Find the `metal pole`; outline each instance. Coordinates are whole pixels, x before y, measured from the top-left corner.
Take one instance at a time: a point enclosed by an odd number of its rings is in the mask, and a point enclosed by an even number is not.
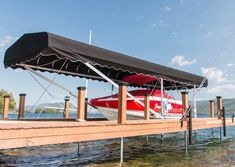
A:
[[[89,45],[91,45],[92,34],[92,30],[90,30],[89,35]]]
[[[87,98],[88,90],[88,79],[86,79],[85,87],[87,88],[85,92],[85,98]],[[92,30],[90,30],[89,35],[89,45],[91,45],[92,34]]]
[[[192,142],[192,109],[190,109],[189,114],[189,120],[188,124],[189,136],[189,143],[191,146]]]
[[[123,137],[121,137],[120,140],[120,165],[122,165],[123,161]]]
[[[161,115],[163,119],[163,80],[164,79],[160,78],[161,88]]]
[[[118,84],[117,84],[101,72],[88,62],[86,63],[84,63],[84,64],[99,75],[107,81],[113,85],[114,85],[114,87],[118,88]],[[128,96],[133,99],[133,100],[139,104],[144,107],[144,103],[139,100],[135,97],[129,93],[127,91],[127,96]],[[161,115],[157,113],[153,110],[150,108],[151,115],[152,114],[156,116],[156,117],[161,118]]]
[[[188,152],[188,148],[186,147],[188,147],[187,142],[187,131],[184,131],[185,143],[185,151],[186,155]]]
[[[77,155],[80,156],[80,142],[78,142],[78,150]]]
[[[223,134],[225,138],[226,136],[226,121],[225,108],[223,106],[222,110],[223,114],[222,112],[223,116]]]
[[[193,107],[194,117],[197,118],[197,112],[196,99],[196,87],[194,84],[193,95]]]
[[[146,142],[148,145],[149,138],[148,134],[147,136],[146,134]]]
[[[87,120],[88,116],[88,112],[87,114],[88,110],[88,98],[85,98],[85,120]]]
[[[85,98],[87,98],[88,90],[87,88],[85,91]],[[85,87],[88,88],[88,79],[86,79]]]
[[[220,142],[222,142],[222,128],[220,126],[219,130],[220,128]]]
[[[164,133],[161,133],[161,141],[164,141]]]
[[[111,95],[114,95],[114,85],[111,85]]]
[[[76,98],[78,97],[74,94],[72,92],[61,85],[46,77],[36,71],[35,72],[32,68],[32,66],[28,65],[20,65],[25,68],[39,77],[52,84],[55,86],[57,86],[57,87],[62,89],[63,90],[67,92],[75,98]],[[39,66],[36,68],[41,69],[48,70],[48,68],[39,68]],[[58,71],[53,71],[56,72]]]

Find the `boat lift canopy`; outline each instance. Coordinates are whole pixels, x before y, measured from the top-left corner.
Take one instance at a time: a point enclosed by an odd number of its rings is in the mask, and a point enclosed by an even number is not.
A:
[[[159,78],[163,78],[163,85],[165,90],[184,89],[190,89],[194,87],[199,87],[204,78],[201,76],[196,75],[157,64],[129,56],[119,53],[94,46],[46,32],[41,32],[37,33],[33,33],[25,34],[6,50],[4,61],[5,68],[10,67],[14,69],[19,68],[26,69],[25,65],[31,69],[36,70],[52,72],[84,78],[102,81],[108,81],[86,65],[89,64],[116,83],[123,81],[129,82],[130,86],[148,88],[148,89],[155,88],[160,88]],[[141,79],[146,78],[146,82],[137,82],[139,76]],[[202,86],[206,87],[208,83],[206,79]],[[131,82],[133,77],[135,81]]]

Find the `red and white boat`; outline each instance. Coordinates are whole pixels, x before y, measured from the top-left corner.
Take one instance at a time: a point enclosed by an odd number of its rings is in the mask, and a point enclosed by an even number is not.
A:
[[[97,107],[98,111],[100,111],[107,119],[112,120],[117,120],[118,102],[118,94],[114,95],[91,99],[90,102],[93,105]],[[161,102],[161,91],[159,90],[154,90],[140,89],[142,90],[137,90],[129,91],[129,93],[135,97],[135,98],[144,103],[144,95],[149,94],[150,94],[150,107],[152,110],[151,115],[154,119],[154,115],[153,111],[159,115],[160,114]],[[166,118],[178,118],[182,117],[182,101],[175,100],[173,97],[165,92],[163,92],[163,117]],[[134,119],[143,118],[144,116],[144,107],[138,103],[132,98],[131,97],[127,97],[127,119]]]

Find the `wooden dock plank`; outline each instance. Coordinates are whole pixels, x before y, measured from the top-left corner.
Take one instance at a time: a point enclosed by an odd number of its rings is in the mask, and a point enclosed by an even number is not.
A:
[[[187,121],[184,121],[182,128],[181,124],[178,119],[158,119],[156,120],[128,120],[123,124],[118,124],[117,121],[88,121],[84,122],[68,121],[27,121],[5,120],[0,120],[0,149],[5,149],[22,147],[44,145],[50,144],[69,143],[73,142],[86,141],[127,137],[138,136],[150,134],[157,134],[175,132],[179,132],[187,130]],[[193,120],[193,130],[200,129],[213,128],[222,126],[222,120],[215,118],[198,118]],[[233,126],[235,125],[230,118],[227,118],[226,121],[227,126]]]

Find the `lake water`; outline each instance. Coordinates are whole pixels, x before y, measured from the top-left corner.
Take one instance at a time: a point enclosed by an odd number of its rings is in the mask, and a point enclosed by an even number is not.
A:
[[[219,128],[214,129],[214,134],[212,134],[212,129],[204,130],[198,130],[193,137],[193,145],[189,146],[188,153],[185,153],[184,140],[184,133],[172,133],[164,135],[164,139],[162,142],[160,135],[150,135],[147,143],[146,136],[127,138],[124,139],[124,161],[123,166],[164,166],[168,167],[195,166],[203,167],[212,166],[210,167],[219,166],[229,167],[235,166],[235,127],[227,127],[227,136],[220,144],[219,135]],[[15,166],[19,167],[42,166],[52,167],[77,166],[103,166],[107,167],[112,166],[119,166],[120,144],[120,139],[114,139],[110,140],[104,140],[92,142],[80,142],[79,156],[78,153],[78,143],[63,144],[57,145],[49,145],[45,146],[24,148],[18,149],[4,150],[0,151],[0,166]],[[54,115],[42,114],[28,114],[27,117],[36,118],[61,117],[62,115],[58,114]],[[11,115],[11,117],[16,117],[16,115]]]

